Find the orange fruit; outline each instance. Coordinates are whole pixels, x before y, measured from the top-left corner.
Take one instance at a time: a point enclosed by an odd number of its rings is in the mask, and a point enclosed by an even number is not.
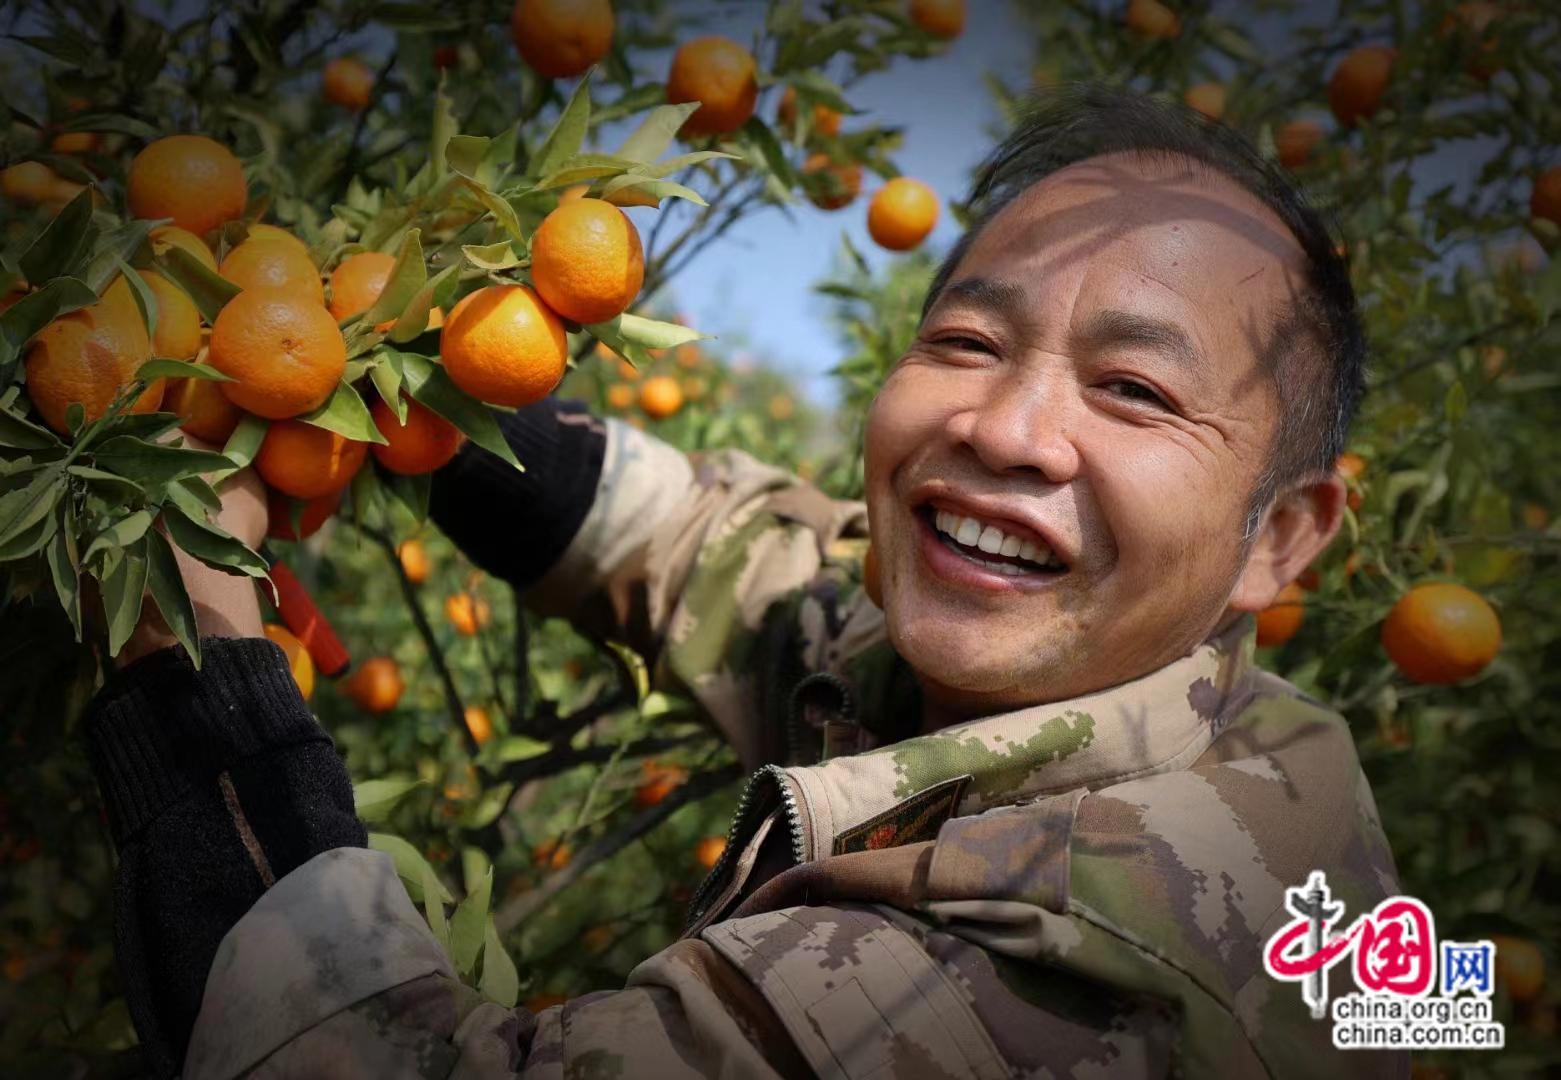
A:
[[[1222,84],[1213,82],[1203,82],[1188,88],[1183,98],[1189,107],[1214,121],[1220,120],[1224,115],[1227,99],[1227,90]]]
[[[347,697],[365,711],[375,714],[383,714],[395,708],[405,689],[405,684],[397,663],[392,657],[376,656],[363,661],[357,668],[342,684],[342,688]]]
[[[424,545],[419,539],[409,539],[397,546],[397,553],[404,574],[411,583],[418,584],[425,582],[430,572],[431,564]]]
[[[608,407],[615,411],[623,411],[632,407],[636,398],[635,388],[625,383],[613,383],[606,389],[606,402]]]
[[[603,952],[613,943],[614,933],[611,927],[606,925],[597,925],[587,929],[581,936],[581,944],[589,952],[596,954]]]
[[[223,259],[219,269],[221,276],[243,289],[262,288],[285,289],[318,305],[324,306],[324,287],[318,270],[307,253],[290,244],[264,238],[251,238],[238,245]]]
[[[670,376],[655,376],[644,381],[639,394],[639,406],[646,414],[655,419],[664,419],[676,413],[683,405],[683,394],[678,382]]]
[[[1358,511],[1364,501],[1359,482],[1367,467],[1366,460],[1351,451],[1341,455],[1336,463],[1336,471],[1345,480],[1348,487],[1347,504],[1351,510]]]
[[[864,591],[872,603],[881,609],[883,608],[883,598],[880,566],[875,548],[870,542],[862,564],[862,578]]]
[[[707,870],[713,869],[725,851],[727,841],[724,836],[712,835],[701,838],[696,844],[694,853],[696,861]]]
[[[322,75],[324,96],[330,102],[353,112],[360,112],[372,102],[376,75],[368,65],[353,57],[336,57],[326,64]]]
[[[692,370],[698,368],[702,361],[702,355],[697,343],[689,342],[678,346],[675,351],[675,359],[677,364],[683,368]]]
[[[960,35],[964,29],[966,14],[964,0],[910,0],[909,15],[912,22],[923,31],[934,36],[951,39]]]
[[[275,225],[257,222],[246,225],[246,242],[253,240],[278,241],[291,246],[307,257],[311,254],[307,243],[297,236],[285,229]]]
[[[445,601],[445,614],[458,633],[464,636],[475,636],[482,622],[487,621],[479,618],[478,602],[469,592],[451,594]]]
[[[103,416],[121,388],[131,382],[138,367],[151,357],[151,344],[127,284],[121,276],[94,305],[58,317],[38,332],[29,344],[25,364],[27,394],[45,423],[62,435],[68,435],[67,414],[70,404],[78,402],[84,406],[84,424]],[[127,410],[133,413],[152,412],[160,406],[164,390],[164,380],[154,380]]]
[[[396,262],[395,256],[381,252],[363,252],[346,257],[331,274],[329,311],[339,321],[366,311],[376,302],[388,281]]]
[[[708,385],[703,378],[696,376],[686,376],[680,383],[685,399],[690,402],[697,402],[703,400],[708,391]]]
[[[1281,588],[1272,605],[1257,613],[1257,645],[1262,646],[1277,646],[1289,641],[1295,634],[1303,621],[1305,591],[1298,583],[1292,582]]]
[[[271,423],[253,463],[261,478],[272,487],[296,498],[311,499],[339,492],[348,485],[364,462],[368,444],[295,420],[285,420]]]
[[[1561,166],[1553,166],[1539,175],[1534,181],[1530,202],[1530,214],[1536,218],[1543,218],[1561,226]]]
[[[837,210],[850,204],[860,192],[862,173],[862,167],[856,162],[837,164],[823,153],[815,153],[808,157],[801,170],[804,189],[815,206],[827,210]]]
[[[1520,515],[1525,528],[1534,531],[1544,530],[1550,524],[1551,516],[1549,510],[1542,504],[1534,502],[1525,502],[1521,508]]]
[[[140,218],[171,218],[173,224],[202,238],[209,230],[243,215],[248,193],[242,164],[226,147],[201,135],[174,135],[157,140],[142,150],[132,161],[127,178],[128,205],[133,215]]]
[[[171,225],[154,228],[148,236],[154,255],[164,255],[171,247],[177,247],[186,251],[207,268],[215,272],[217,268],[217,262],[209,247],[197,236],[187,230]]]
[[[36,161],[24,161],[0,171],[0,191],[8,200],[22,204],[33,204],[46,202],[49,198],[56,175],[48,166]]]
[[[1303,590],[1310,592],[1316,592],[1321,586],[1321,572],[1315,567],[1309,567],[1296,578],[1296,584]]]
[[[604,58],[610,50],[614,31],[614,15],[610,0],[517,0],[511,15],[511,35],[523,60],[538,74],[547,78],[565,78],[580,75]]]
[[[546,216],[531,238],[531,275],[535,289],[545,303],[560,316],[580,324],[602,323],[622,313],[637,296],[644,279],[643,249],[638,232],[623,211],[603,200],[586,198],[560,205]]]
[[[459,429],[437,414],[415,401],[408,399],[405,426],[399,423],[392,409],[382,400],[376,399],[371,408],[371,414],[378,430],[388,441],[388,445],[372,444],[371,450],[378,462],[389,471],[402,475],[419,475],[434,471],[449,462],[459,450],[464,438]]]
[[[221,391],[241,408],[268,419],[287,419],[315,409],[332,396],[346,368],[346,345],[336,323],[315,299],[285,288],[254,288],[244,290],[224,306],[212,327],[208,363],[236,381],[220,383]]]
[[[1507,935],[1491,935],[1490,939],[1496,949],[1494,974],[1497,982],[1514,1002],[1528,1002],[1538,997],[1544,989],[1545,964],[1543,955],[1532,941]]]
[[[338,491],[304,501],[303,508],[299,517],[298,531],[294,531],[292,519],[294,500],[284,493],[274,490],[268,490],[268,537],[281,540],[298,541],[314,535],[339,509],[342,499],[342,492]]]
[[[576,184],[566,188],[558,195],[558,202],[561,204],[578,200],[587,196],[590,187],[588,184]]]
[[[463,391],[487,403],[513,407],[529,404],[546,397],[562,379],[568,355],[566,334],[561,319],[529,288],[522,285],[488,285],[466,296],[453,307],[442,328],[441,353],[448,375]]]
[[[193,301],[182,289],[156,272],[140,271],[143,280],[155,297],[158,309],[156,326],[152,339],[152,352],[154,356],[182,360],[192,360],[201,348],[201,331],[200,314]]]
[[[839,131],[842,119],[841,113],[821,103],[815,103],[811,110],[811,123],[812,133],[828,137],[836,135]],[[777,113],[777,121],[784,128],[789,130],[795,126],[797,115],[797,94],[794,86],[787,86],[781,98]]]
[[[1497,45],[1491,25],[1502,12],[1498,4],[1482,2],[1462,3],[1442,19],[1437,30],[1438,37],[1456,32],[1462,42],[1462,46],[1468,56],[1465,68],[1472,77],[1489,81],[1501,68],[1501,61],[1495,56]]]
[[[493,726],[486,710],[479,706],[467,706],[464,711],[464,721],[476,744],[481,745],[493,736]]]
[[[525,1009],[533,1013],[539,1013],[549,1008],[565,1004],[568,1000],[566,996],[555,993],[543,993],[528,998],[523,1004]]]
[[[56,213],[83,191],[86,185],[55,176],[51,181],[45,201],[49,209]],[[94,205],[101,205],[101,198],[94,189],[93,200]]]
[[[1361,119],[1371,117],[1377,110],[1390,82],[1397,50],[1381,46],[1362,46],[1353,50],[1342,60],[1330,79],[1327,92],[1331,110],[1341,126],[1352,127]]]
[[[1488,379],[1496,380],[1502,376],[1507,366],[1508,354],[1504,347],[1497,345],[1485,345],[1480,348],[1478,354],[1482,369]]]
[[[1298,168],[1309,160],[1314,149],[1324,136],[1321,125],[1311,120],[1296,120],[1285,124],[1276,131],[1274,137],[1279,160],[1287,168]]]
[[[300,641],[285,627],[278,624],[268,623],[263,628],[265,636],[280,647],[286,656],[289,668],[302,697],[306,701],[310,698],[315,683],[315,671],[312,658]]]
[[[623,380],[632,382],[642,379],[642,374],[638,368],[632,363],[625,359],[620,359],[617,366],[619,375]]]
[[[643,810],[656,805],[688,779],[688,770],[677,766],[671,766],[647,760],[641,764],[642,782],[635,788],[633,799],[635,806]]]
[[[539,867],[561,870],[568,866],[572,859],[572,849],[568,844],[553,840],[538,843],[533,850],[533,864]]]
[[[767,410],[772,419],[778,422],[782,422],[791,419],[795,411],[795,402],[788,394],[776,394],[770,398],[767,404]]]
[[[97,148],[99,139],[96,132],[64,132],[54,136],[51,142],[51,149],[54,153],[68,155],[93,153]]]
[[[169,380],[162,406],[165,410],[173,412],[182,417],[180,428],[192,436],[219,445],[225,444],[242,417],[242,412],[222,393],[218,383],[209,379],[188,378]]]
[[[754,56],[735,41],[723,36],[711,35],[690,40],[679,47],[675,54],[667,82],[667,101],[672,104],[699,102],[701,107],[684,123],[681,133],[685,138],[729,133],[741,127],[753,113],[757,97],[757,68]]]
[[[899,176],[889,181],[873,196],[868,213],[868,230],[873,239],[883,247],[895,251],[909,250],[919,245],[935,225],[939,211],[937,199],[931,188],[919,181]]]
[[[1397,601],[1382,625],[1381,641],[1391,660],[1406,677],[1421,684],[1450,684],[1469,678],[1485,668],[1501,649],[1501,629],[1498,615],[1480,595],[1458,584],[1437,583],[1416,586]]]
[[[1130,0],[1125,20],[1127,27],[1134,32],[1148,38],[1171,39],[1178,37],[1181,32],[1181,23],[1179,15],[1158,0]]]

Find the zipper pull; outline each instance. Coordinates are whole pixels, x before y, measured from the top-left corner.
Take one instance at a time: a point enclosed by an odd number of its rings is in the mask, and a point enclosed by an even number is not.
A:
[[[816,672],[802,679],[793,690],[790,710],[793,729],[799,732],[810,732],[818,741],[822,760],[856,752],[860,741],[860,726],[856,721],[854,703],[849,684],[843,679],[829,672]]]

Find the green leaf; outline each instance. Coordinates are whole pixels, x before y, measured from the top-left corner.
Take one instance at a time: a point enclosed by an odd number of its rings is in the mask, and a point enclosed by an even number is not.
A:
[[[299,421],[331,431],[353,440],[388,445],[388,441],[378,430],[367,407],[358,393],[351,384],[343,380],[339,384],[327,402],[316,410],[298,417]]]
[[[704,150],[680,155],[651,164],[637,166],[632,172],[637,175],[653,178],[660,178],[708,160],[718,159],[743,160],[737,155],[725,152]]]
[[[198,625],[192,604],[171,545],[161,533],[154,530],[147,533],[146,540],[149,567],[149,588],[160,614],[177,639],[185,648],[197,670],[201,667],[201,658]]]
[[[755,114],[745,122],[741,130],[746,137],[756,146],[770,171],[782,185],[789,189],[797,184],[797,176],[775,136],[767,124]]]
[[[144,536],[154,520],[154,514],[152,510],[143,509],[126,514],[99,532],[89,545],[82,558],[82,562],[91,562],[99,552],[130,547]]]
[[[129,287],[143,320],[149,340],[155,333],[159,315],[158,304],[155,296],[140,274],[121,260],[117,260],[117,265],[121,274]]]
[[[144,486],[166,484],[187,477],[215,471],[230,465],[228,458],[221,453],[184,448],[162,443],[155,443],[128,436],[113,436],[92,451],[93,462],[97,467],[131,478]]]
[[[381,323],[401,316],[408,305],[427,283],[427,270],[420,238],[420,230],[414,228],[407,232],[386,284],[376,301],[362,317],[363,322],[370,326],[377,326]]]
[[[393,363],[383,359],[370,368],[370,378],[381,398],[396,416],[398,423],[406,424],[406,402],[400,391],[402,380],[402,372],[399,362]],[[387,352],[380,352],[377,356],[384,357]]]
[[[435,96],[432,127],[428,149],[429,159],[436,177],[442,177],[448,174],[447,147],[458,131],[458,124],[453,112],[453,102],[445,88],[445,76],[441,74],[439,86]]]
[[[157,270],[187,293],[205,321],[212,325],[224,306],[241,291],[237,285],[220,276],[188,252],[175,245],[169,245],[155,260]]]
[[[513,1008],[518,997],[519,981],[516,967],[500,941],[492,918],[486,920],[483,954],[482,972],[478,988],[485,997],[506,1008]]]
[[[496,820],[509,804],[515,785],[509,781],[485,789],[479,798],[462,816],[459,821],[460,827],[468,830],[483,829]]]
[[[7,345],[18,350],[34,335],[54,319],[97,302],[97,293],[81,280],[72,276],[51,281],[40,289],[24,297],[0,315],[0,327]]]
[[[493,757],[497,762],[508,763],[525,760],[545,754],[551,750],[551,744],[523,735],[509,735],[497,740],[493,750]]]
[[[426,522],[431,498],[432,474],[426,473],[413,476],[405,476],[393,473],[388,473],[381,478],[384,488],[400,502],[418,523]]]
[[[81,595],[79,576],[79,561],[77,557],[74,535],[74,522],[68,499],[60,503],[60,521],[47,550],[47,559],[58,598],[71,623],[76,641],[82,641]]]
[[[476,886],[456,908],[450,920],[450,954],[457,971],[464,977],[472,972],[485,938],[492,884],[491,866]]]
[[[449,929],[445,914],[443,901],[439,898],[441,887],[431,868],[425,863],[422,871],[421,884],[425,914],[431,931],[447,954],[449,949]]]
[[[81,269],[94,232],[92,221],[92,189],[81,190],[46,226],[19,259],[20,268],[29,281],[40,283],[64,276],[73,276]]]
[[[1447,391],[1444,400],[1444,410],[1449,424],[1455,426],[1462,423],[1468,410],[1468,403],[1467,394],[1462,380],[1455,379]]]
[[[454,286],[458,281],[459,265],[451,265],[427,280],[410,300],[387,336],[393,342],[405,342],[422,334],[426,330],[431,309],[441,302],[441,292]]]
[[[487,271],[498,271],[521,265],[521,257],[515,252],[512,241],[504,240],[492,244],[482,245],[462,245],[462,251],[465,257],[472,265]]]
[[[439,899],[445,903],[453,903],[453,898],[422,855],[407,841],[394,835],[370,832],[368,836],[368,847],[386,854],[392,858],[397,872],[414,902],[424,902],[424,882],[431,880],[437,888]]]
[[[681,198],[701,206],[708,205],[707,201],[698,193],[684,185],[671,181],[642,178],[632,174],[624,174],[607,181],[603,186],[602,197],[613,201],[611,196],[629,190],[657,199],[672,197]]]
[[[171,500],[162,506],[162,520],[172,541],[191,556],[210,566],[217,568],[234,570],[251,577],[262,578],[267,576],[269,566],[260,555],[242,542],[217,526],[210,524],[200,515],[192,514],[175,500]]]
[[[665,349],[708,337],[696,330],[681,324],[648,319],[630,314],[623,314],[608,322],[588,325],[585,329],[608,343],[610,347],[615,347],[613,338],[648,349]]]
[[[517,216],[512,206],[504,199],[476,181],[463,176],[462,184],[494,217],[505,230],[516,240],[523,240],[524,236]]]
[[[577,155],[565,161],[560,169],[543,177],[535,186],[534,190],[548,190],[634,171],[638,163],[629,159],[612,155],[588,153]]]
[[[90,287],[101,293],[122,270],[121,264],[132,259],[142,246],[156,222],[134,218],[115,229],[99,240],[85,271],[85,280]]]
[[[487,137],[466,135],[453,135],[447,142],[445,150],[445,159],[449,169],[466,178],[475,178],[490,147],[493,140]]]
[[[588,73],[579,83],[566,106],[546,138],[529,168],[532,175],[544,176],[557,170],[564,161],[580,152],[590,123],[591,101]]]
[[[367,781],[354,785],[353,792],[356,815],[365,822],[382,821],[406,794],[426,783],[421,779],[383,778]]]
[[[648,671],[644,660],[637,651],[626,645],[615,641],[608,640],[604,644],[617,659],[622,669],[629,679],[636,694],[636,705],[643,704],[649,691],[649,680]]]
[[[125,477],[84,465],[72,465],[67,468],[68,473],[85,481],[107,497],[118,498],[144,498],[146,493],[141,485]],[[105,492],[104,488],[112,489]]]
[[[251,464],[260,447],[269,428],[269,421],[246,412],[224,446],[222,454],[227,464],[209,474],[210,483],[217,484]]]
[[[122,550],[114,552],[115,558],[111,559],[101,580],[103,605],[108,628],[110,655],[117,655],[133,631],[139,620],[149,575],[149,563],[145,538]]]
[[[488,407],[457,388],[443,368],[424,357],[402,352],[400,359],[403,369],[406,391],[416,400],[454,425],[477,445],[495,454],[518,469],[523,469],[503,435],[496,420]]]
[[[28,450],[49,450],[63,448],[65,444],[48,429],[0,408],[0,447]]]
[[[233,378],[206,364],[166,358],[157,358],[146,362],[137,369],[134,377],[138,380],[148,382],[161,378],[192,378],[213,381],[235,381]]]
[[[674,105],[663,105],[653,109],[639,126],[616,151],[616,156],[643,164],[649,164],[655,161],[666,151],[689,116],[699,109],[698,101]]]
[[[33,530],[54,508],[66,491],[63,466],[57,462],[46,467],[24,486],[0,496],[0,553],[4,553],[9,544]]]

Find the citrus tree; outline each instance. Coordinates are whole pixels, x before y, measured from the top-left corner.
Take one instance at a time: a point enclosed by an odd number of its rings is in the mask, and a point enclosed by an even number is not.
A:
[[[1017,111],[1030,87],[1079,79],[1102,80],[1177,100],[1250,136],[1267,156],[1283,165],[1337,221],[1371,342],[1367,396],[1339,470],[1350,488],[1345,525],[1334,545],[1258,621],[1260,660],[1349,717],[1406,892],[1429,903],[1442,936],[1496,942],[1499,1017],[1509,1025],[1503,1053],[1426,1055],[1416,1075],[1540,1073],[1557,1067],[1556,990],[1547,979],[1561,935],[1561,856],[1552,778],[1561,763],[1555,606],[1561,599],[1557,474],[1561,267],[1561,113],[1554,104],[1555,54],[1561,27],[1540,5],[1348,3],[1341,21],[1309,24],[1307,5],[1269,5],[1269,17],[1217,14],[1209,4],[1017,5],[1037,41],[1029,86],[991,80],[1002,113]],[[927,257],[902,261],[875,276],[848,248],[835,279],[824,284],[849,354],[840,366],[846,423],[856,422],[909,338],[934,264]],[[842,494],[860,493],[860,441],[824,473]]]
[[[870,207],[872,230],[888,248],[913,248],[931,228],[938,206],[926,187],[895,177],[897,132],[851,110],[853,82],[892,63],[928,58],[961,29],[943,4],[843,0],[814,15],[797,2],[770,3],[748,42],[707,33],[674,4],[522,1],[512,7],[294,1],[201,9],[182,21],[148,5],[13,5],[7,9],[0,259],[0,690],[7,712],[1,823],[0,1060],[7,1075],[74,1069],[134,1076],[139,1062],[111,960],[111,844],[75,726],[144,612],[160,617],[198,664],[201,628],[176,568],[180,554],[254,580],[277,607],[266,633],[284,649],[300,688],[345,752],[362,815],[463,976],[504,1004],[608,986],[674,933],[691,886],[720,853],[737,765],[686,700],[652,691],[642,656],[529,617],[511,591],[474,570],[426,520],[432,473],[469,441],[518,467],[494,412],[568,393],[692,450],[733,445],[806,472],[811,414],[790,386],[670,314],[678,273],[752,214],[839,211],[858,197],[865,169],[886,181]],[[270,536],[257,552],[213,520],[225,483],[252,467],[270,490]],[[559,901],[589,875],[592,905]]]

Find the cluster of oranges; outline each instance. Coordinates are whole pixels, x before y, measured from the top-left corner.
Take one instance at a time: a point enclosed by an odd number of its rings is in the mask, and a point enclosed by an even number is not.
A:
[[[682,43],[674,53],[666,81],[667,103],[699,105],[680,128],[684,138],[714,137],[736,133],[755,113],[759,92],[759,65],[751,51],[726,36],[707,35]],[[549,79],[579,76],[603,59],[611,49],[615,20],[610,0],[516,0],[510,25],[517,50],[532,70]],[[914,248],[932,231],[939,213],[935,192],[922,182],[898,176],[888,181],[873,197],[868,212],[868,233],[881,245],[896,252]],[[816,207],[836,211],[854,202],[862,187],[862,165],[822,146],[813,147],[800,169],[804,190]],[[912,23],[931,36],[950,39],[964,31],[965,0],[909,0],[906,13]],[[809,114],[809,140],[832,140],[840,133],[841,113],[823,104],[814,104]],[[784,129],[795,129],[798,112],[796,88],[787,86],[776,117]],[[577,322],[601,321],[576,318]]]
[[[1498,614],[1481,595],[1458,583],[1435,582],[1416,585],[1404,593],[1389,611],[1381,627],[1380,638],[1387,655],[1402,675],[1416,683],[1438,685],[1452,684],[1474,676],[1489,665],[1501,648],[1502,636]],[[1304,621],[1307,593],[1320,587],[1320,575],[1310,569],[1280,591],[1272,605],[1257,614],[1257,645],[1264,647],[1280,646],[1292,639]],[[1345,452],[1336,463],[1336,470],[1346,486],[1348,509],[1358,512],[1363,502],[1362,485],[1369,463],[1355,452]],[[1353,555],[1345,565],[1346,574],[1352,573],[1358,561]]]

